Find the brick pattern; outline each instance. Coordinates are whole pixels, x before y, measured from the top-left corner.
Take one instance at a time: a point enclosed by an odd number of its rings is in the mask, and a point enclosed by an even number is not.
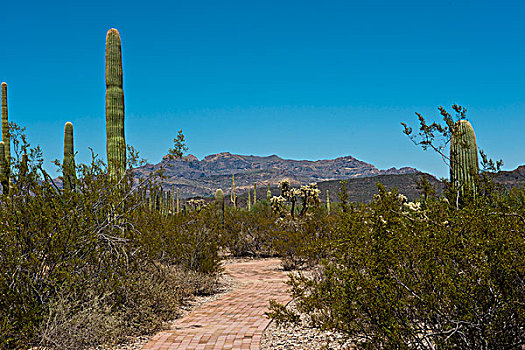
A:
[[[270,298],[282,303],[286,303],[291,299],[285,283],[287,276],[280,268],[280,261],[276,259],[265,259],[245,262],[232,263],[225,266],[225,272],[240,282],[239,286],[221,298],[206,304],[173,323],[170,330],[161,332],[156,335],[144,346],[143,350],[200,350],[215,349],[250,350],[260,349],[260,341],[263,333],[269,321],[264,315],[268,308]]]

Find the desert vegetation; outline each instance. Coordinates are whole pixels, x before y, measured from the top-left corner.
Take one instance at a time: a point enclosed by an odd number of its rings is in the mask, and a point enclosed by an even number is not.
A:
[[[58,182],[44,170],[41,149],[30,145],[21,126],[8,121],[7,84],[2,84],[2,140],[0,144],[0,221],[0,349],[27,349],[38,345],[54,349],[87,349],[120,342],[136,335],[153,333],[179,314],[181,305],[193,295],[215,293],[221,270],[221,260],[228,256],[281,257],[283,268],[290,271],[290,288],[299,309],[314,326],[341,331],[361,349],[513,349],[525,344],[525,196],[525,189],[504,190],[492,182],[488,172],[498,170],[501,162],[494,163],[481,152],[483,172],[479,171],[477,142],[464,108],[454,105],[455,117],[440,107],[444,124],[427,124],[421,114],[418,134],[405,124],[405,133],[417,144],[441,153],[450,166],[450,180],[443,180],[445,189],[440,196],[424,176],[419,180],[420,200],[410,201],[402,194],[378,184],[375,199],[369,204],[349,202],[347,182],[342,181],[338,193],[328,192],[323,203],[316,183],[294,187],[285,179],[279,183],[280,196],[273,196],[268,183],[257,183],[243,193],[236,187],[234,174],[230,189],[216,189],[214,198],[182,199],[178,188],[164,189],[162,171],[140,178],[132,170],[141,161],[137,151],[125,142],[123,74],[120,36],[115,29],[109,30],[106,43],[106,106],[107,164],[93,152],[90,164],[75,162],[73,124],[64,124],[64,160],[55,162],[63,173]],[[272,301],[269,316],[280,322],[302,322],[296,313]],[[168,154],[180,159],[187,149],[181,130]],[[450,154],[443,151],[450,143]]]

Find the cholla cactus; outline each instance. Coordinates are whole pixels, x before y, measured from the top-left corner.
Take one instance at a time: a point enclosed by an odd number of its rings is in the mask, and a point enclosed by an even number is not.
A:
[[[310,205],[314,205],[318,206],[320,203],[319,195],[321,191],[317,187],[317,183],[310,183],[309,185],[305,185],[301,186],[300,190],[300,194],[302,201],[303,206],[300,215],[301,217],[305,215]]]
[[[281,196],[287,199],[288,199],[291,193],[290,192],[290,188],[291,190],[290,184],[288,180],[285,179],[278,183],[281,189]]]
[[[290,185],[289,181],[285,179],[279,183],[281,190],[281,196],[291,203],[291,208],[290,212],[292,219],[295,219],[295,207],[297,198],[296,198],[301,192],[299,189],[293,188]]]
[[[280,215],[281,217],[285,216],[285,212],[284,207],[286,200],[283,196],[275,196],[270,199],[271,206],[273,213]]]
[[[397,197],[398,201],[403,204],[408,202],[408,198],[404,195],[402,194],[398,194]],[[389,193],[390,195],[390,192]]]
[[[405,208],[409,209],[411,211],[417,212],[421,211],[421,203],[419,202],[408,202],[403,204]]]
[[[187,206],[192,210],[199,212],[206,207],[206,202],[202,199],[189,199],[186,203]]]

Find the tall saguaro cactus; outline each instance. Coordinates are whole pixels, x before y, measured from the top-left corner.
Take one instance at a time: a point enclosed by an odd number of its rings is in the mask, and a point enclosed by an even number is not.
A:
[[[329,191],[327,188],[326,193],[326,200],[327,214],[330,215],[331,208],[330,206],[330,202]]]
[[[177,188],[176,201],[176,214],[179,215],[180,211],[180,193],[179,188]]]
[[[474,196],[476,195],[476,189],[475,178],[479,171],[476,137],[473,128],[469,121],[465,120],[459,120],[455,125],[452,134],[450,145],[450,180],[452,185],[457,189],[459,194],[464,195],[468,193]]]
[[[9,184],[8,177],[6,160],[5,155],[5,146],[3,141],[0,141],[0,183],[2,188],[2,192],[5,196],[9,194]]]
[[[74,190],[75,186],[76,178],[75,166],[74,153],[73,128],[72,122],[66,122],[64,129],[64,150],[63,169],[63,173],[64,189],[69,191]]]
[[[124,175],[126,167],[126,147],[124,129],[124,103],[122,62],[120,34],[117,30],[112,28],[107,32],[106,43],[106,116],[107,150],[108,172],[111,179],[118,180]]]
[[[2,140],[4,143],[4,157],[6,161],[6,171],[7,171],[6,175],[9,180],[10,158],[10,138],[8,116],[7,91],[7,85],[4,81],[1,84],[1,122]]]
[[[232,191],[230,195],[230,199],[233,205],[234,210],[236,207],[237,199],[235,183],[234,174],[232,174]]]

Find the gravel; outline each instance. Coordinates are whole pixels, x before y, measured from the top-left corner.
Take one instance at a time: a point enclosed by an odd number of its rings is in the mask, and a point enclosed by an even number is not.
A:
[[[278,325],[272,321],[265,331],[261,340],[261,350],[329,350],[343,350],[356,349],[351,341],[346,341],[342,333],[327,331],[323,331],[317,328],[311,326],[307,316],[298,312],[294,300],[287,305],[287,308],[293,311],[301,316],[301,320],[299,325],[291,324]]]

